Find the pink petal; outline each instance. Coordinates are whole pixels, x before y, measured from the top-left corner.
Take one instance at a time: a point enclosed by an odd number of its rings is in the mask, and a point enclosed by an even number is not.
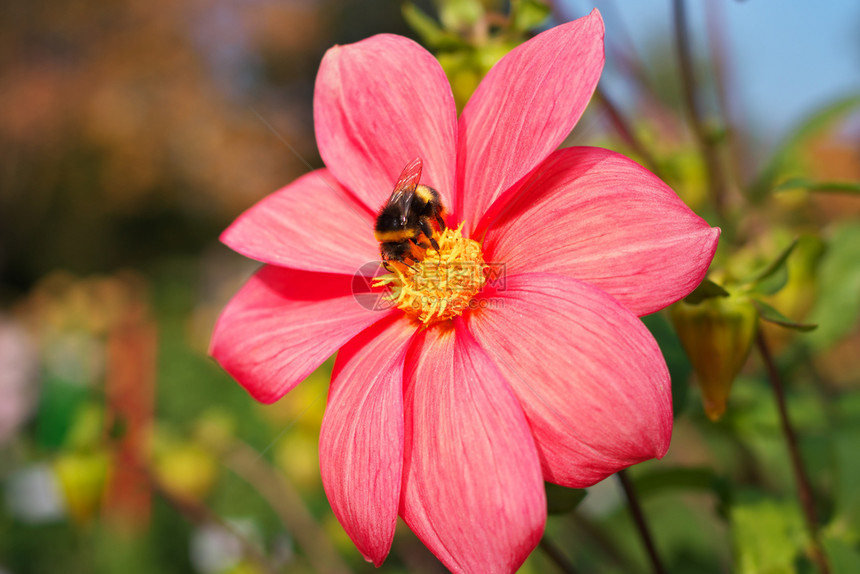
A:
[[[462,205],[458,211],[466,221],[466,229],[470,231],[496,198],[527,174],[557,148],[572,129],[585,109],[596,86],[604,63],[603,37],[605,28],[600,14],[595,10],[588,16],[547,30],[509,53],[489,72],[477,89],[461,115],[459,126],[458,185]]]
[[[667,368],[656,342],[638,318],[607,294],[588,284],[566,277],[549,274],[526,274],[507,278],[506,289],[487,293],[487,309],[466,316],[467,327],[504,374],[523,407],[536,440],[546,480],[572,487],[587,487],[625,467],[666,453],[671,438],[672,414],[670,382]]]
[[[323,160],[335,177],[355,194],[371,211],[376,212],[388,198],[403,168],[417,156],[425,163],[421,182],[438,190],[447,201],[453,200],[456,141],[456,109],[451,90],[443,70],[435,58],[415,42],[400,36],[381,34],[350,45],[331,48],[324,57],[316,80],[314,110],[317,143]]]
[[[234,250],[248,257],[267,263],[311,271],[353,274],[367,262],[379,259],[379,246],[373,235],[374,217],[365,207],[350,196],[324,168],[307,174],[289,185],[263,199],[240,216],[221,236],[221,240]]]
[[[702,280],[714,255],[720,232],[691,211],[664,182],[634,162],[617,153],[599,148],[576,147],[558,150],[527,180],[504,212],[491,225],[484,242],[486,260],[504,262],[508,274],[543,271],[570,276],[590,283],[609,293],[637,315],[652,313],[689,294]]]
[[[401,515],[413,531],[448,568],[455,572],[514,572],[540,540],[546,517],[545,497],[539,464],[532,436],[519,404],[491,359],[456,320],[454,329],[430,328],[407,355],[404,378],[405,430],[405,462]]]
[[[375,294],[353,294],[352,278],[345,275],[313,273],[266,265],[252,277],[230,301],[219,318],[212,337],[210,353],[256,400],[266,403],[274,402],[300,382],[347,341],[373,323],[385,317],[387,313],[374,308]]]
[[[388,553],[393,539],[400,499],[403,453],[403,417],[402,386],[403,364],[408,345],[416,331],[415,326],[402,315],[391,321],[382,321],[372,326],[345,345],[338,354],[327,407],[320,434],[320,462],[323,484],[334,513],[364,557],[379,567]]]

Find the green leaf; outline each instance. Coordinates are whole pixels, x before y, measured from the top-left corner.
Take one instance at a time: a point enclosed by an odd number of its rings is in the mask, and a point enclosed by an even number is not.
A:
[[[798,243],[798,238],[794,238],[790,244],[769,264],[743,283],[753,285],[752,291],[756,293],[767,294],[774,294],[784,287],[788,280],[788,275],[786,266],[786,262],[788,258],[794,250]]]
[[[793,132],[783,139],[782,145],[777,148],[755,182],[751,185],[748,194],[753,201],[761,200],[771,192],[779,180],[784,174],[795,162],[795,156],[800,145],[809,138],[824,131],[840,118],[860,106],[860,96],[855,95],[835,102],[813,114],[801,123]]]
[[[795,560],[802,554],[806,539],[803,522],[798,506],[792,501],[768,499],[759,493],[751,491],[744,491],[736,495],[729,512],[733,542],[736,556],[735,571],[741,574],[793,574]]]
[[[827,181],[823,182],[810,180],[805,178],[792,178],[778,185],[775,189],[775,191],[802,189],[812,192],[840,193],[851,194],[860,194],[860,182],[852,181]]]
[[[824,550],[828,557],[831,574],[855,574],[860,572],[860,553],[856,546],[838,538],[834,538],[826,535],[823,540]]]
[[[860,543],[860,491],[857,487],[860,482],[860,459],[857,455],[857,446],[860,439],[860,429],[847,429],[842,427],[839,433],[834,433],[832,437],[833,452],[835,461],[834,467],[836,471],[834,490],[834,516],[827,529],[832,534],[855,544]]]
[[[78,407],[73,419],[64,443],[64,447],[82,450],[94,448],[102,442],[104,429],[104,408],[98,402],[88,401]]]
[[[810,316],[812,320],[820,324],[820,329],[808,337],[808,342],[816,349],[824,349],[834,344],[854,328],[860,316],[860,222],[850,222],[836,228],[832,234],[818,270],[819,295]]]
[[[457,35],[442,29],[440,25],[434,19],[412,3],[405,3],[402,8],[402,14],[408,25],[416,32],[427,47],[434,49],[451,49],[464,46],[463,42]]]
[[[540,25],[549,17],[551,10],[548,5],[538,0],[512,0],[511,5],[511,21],[510,25],[513,30],[521,32],[526,32]]]
[[[587,495],[586,489],[567,488],[553,483],[545,482],[548,511],[549,514],[563,514],[571,511],[577,507]]]
[[[750,286],[749,292],[754,294],[763,295],[774,295],[783,289],[787,284],[789,280],[789,273],[787,267],[783,266],[775,270],[767,277]]]
[[[484,17],[485,10],[483,4],[478,0],[441,0],[439,3],[439,17],[442,24],[445,29],[452,32],[460,32],[471,30],[476,24],[480,20]]]
[[[684,351],[678,336],[665,315],[661,313],[655,313],[641,318],[643,322],[652,334],[657,342],[664,357],[670,373],[673,411],[673,416],[676,418],[683,413],[687,405],[690,387],[689,380],[692,369],[690,362]]]
[[[772,323],[791,329],[803,332],[807,332],[816,329],[819,325],[813,324],[795,322],[781,314],[780,312],[768,304],[754,298],[752,302],[759,313],[759,317],[763,320]]]
[[[724,288],[708,279],[704,279],[684,300],[688,303],[694,305],[700,303],[705,300],[716,297],[727,297],[731,294],[724,289]]]
[[[51,449],[61,447],[73,427],[77,414],[87,403],[89,395],[89,390],[81,385],[65,381],[54,377],[48,376],[43,384],[36,420],[35,434],[37,443],[40,447]]]

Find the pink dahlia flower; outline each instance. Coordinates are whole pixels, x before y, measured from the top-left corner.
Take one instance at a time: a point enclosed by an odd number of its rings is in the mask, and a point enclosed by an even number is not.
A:
[[[586,107],[603,67],[603,21],[596,11],[589,16],[546,31],[509,53],[485,77],[459,118],[445,74],[433,56],[408,38],[385,34],[327,51],[315,85],[314,117],[319,150],[327,167],[306,175],[252,207],[226,230],[221,239],[236,251],[266,264],[235,296],[222,313],[213,337],[212,354],[258,401],[275,402],[338,350],[320,441],[321,475],[332,509],[362,554],[378,566],[389,553],[398,514],[451,571],[510,572],[520,565],[541,538],[547,514],[543,481],[584,488],[630,465],[665,454],[671,441],[672,415],[669,374],[657,344],[637,316],[651,313],[687,295],[704,278],[720,233],[690,211],[668,186],[633,161],[605,149],[578,147],[556,150]],[[353,293],[354,274],[381,253],[374,235],[375,216],[390,195],[400,173],[415,157],[423,160],[421,183],[437,189],[446,208],[447,231],[439,236],[440,250],[381,279],[398,299],[382,311]],[[417,280],[433,263],[451,274],[470,266],[480,271],[446,293]]]

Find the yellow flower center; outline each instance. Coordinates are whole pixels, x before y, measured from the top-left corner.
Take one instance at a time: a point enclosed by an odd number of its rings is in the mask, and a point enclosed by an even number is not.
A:
[[[395,264],[390,265],[391,272],[374,278],[373,287],[386,286],[389,290],[388,296],[396,307],[421,321],[424,325],[454,318],[475,305],[473,298],[485,285],[485,267],[480,244],[461,235],[462,224],[456,229],[448,228],[440,234],[434,234],[439,246],[438,252],[431,247],[427,249],[422,260],[415,263],[411,266]]]

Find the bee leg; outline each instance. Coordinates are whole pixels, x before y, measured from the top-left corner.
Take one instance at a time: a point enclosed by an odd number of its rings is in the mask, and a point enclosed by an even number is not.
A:
[[[395,259],[389,260],[383,262],[383,265],[389,272],[394,273],[396,269],[392,262],[393,261],[402,265],[410,269],[414,272],[418,272],[418,269],[406,261],[406,258],[399,258]]]
[[[426,219],[422,219],[419,224],[422,231],[427,238],[434,249],[438,252],[439,250],[439,246],[437,242],[433,237],[433,231]]]
[[[436,213],[435,216],[436,221],[440,228],[440,231],[444,231],[446,230],[446,226],[445,222],[440,213]]]
[[[441,263],[442,257],[439,245],[433,236],[432,231],[429,224],[427,220],[423,220],[419,223],[423,232],[429,241],[431,245],[435,250]]]
[[[414,266],[409,263],[407,263],[405,259],[400,261],[402,262],[401,263],[412,270],[413,272],[417,272],[418,271],[417,267]],[[410,261],[415,262],[415,260],[410,258]]]

